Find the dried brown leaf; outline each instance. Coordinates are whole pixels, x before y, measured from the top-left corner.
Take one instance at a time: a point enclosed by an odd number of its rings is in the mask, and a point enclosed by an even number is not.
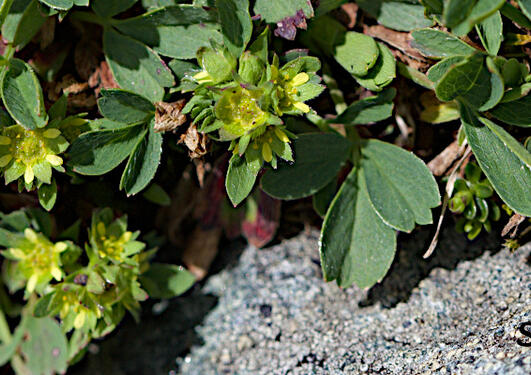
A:
[[[200,158],[206,154],[208,150],[209,140],[208,136],[197,131],[197,126],[193,123],[187,130],[180,138],[179,143],[184,143],[189,150],[189,156],[193,159]]]
[[[173,131],[181,125],[186,122],[186,115],[181,112],[186,102],[185,98],[180,100],[170,103],[163,102],[159,102],[155,103],[156,112],[155,113],[155,123],[154,128],[155,132],[160,132]]]
[[[370,36],[381,40],[385,42],[395,48],[399,50],[406,55],[418,61],[427,62],[427,60],[415,49],[411,47],[410,42],[412,39],[411,34],[406,32],[401,32],[393,30],[381,25],[368,26],[364,25],[364,33]]]
[[[518,226],[524,221],[526,217],[522,215],[516,213],[511,216],[511,217],[508,222],[503,229],[501,233],[502,237],[504,237],[509,234],[512,230],[512,232],[510,235],[511,238],[517,237],[516,236],[518,230]]]
[[[456,140],[448,146],[438,155],[427,164],[432,173],[436,176],[442,176],[458,158],[462,156],[465,150],[465,146],[460,146],[458,141]]]
[[[353,29],[356,24],[357,19],[357,15],[359,8],[358,4],[352,3],[342,4],[341,8],[344,13],[347,16],[348,20],[346,24],[349,29]]]

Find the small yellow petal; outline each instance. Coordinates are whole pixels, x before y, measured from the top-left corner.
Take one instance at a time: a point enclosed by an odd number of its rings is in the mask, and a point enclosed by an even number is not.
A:
[[[36,284],[37,286],[38,276],[35,274],[33,274],[29,279],[26,286],[27,291],[31,293],[35,290]]]
[[[36,232],[29,228],[26,228],[24,231],[24,235],[29,241],[34,243],[38,242],[38,237]]]
[[[51,269],[51,273],[55,280],[60,281],[62,277],[62,271],[57,267],[55,267]]]
[[[288,137],[281,129],[277,128],[274,129],[275,134],[279,140],[280,138],[280,140],[285,143],[289,143],[290,142]]]
[[[53,166],[59,166],[63,164],[63,159],[60,157],[59,156],[50,154],[46,156],[46,160]]]
[[[81,328],[83,325],[85,321],[85,317],[86,315],[85,311],[80,311],[82,312],[79,312],[74,321],[74,327],[77,329]]]
[[[306,73],[303,72],[298,74],[291,80],[291,84],[294,86],[299,86],[309,81],[309,75]]]
[[[26,184],[30,184],[33,182],[35,175],[34,177],[34,172],[31,166],[27,166],[24,175],[24,179]]]
[[[51,128],[44,131],[43,136],[46,138],[52,139],[56,138],[61,134],[60,130],[59,130],[55,128]]]
[[[302,102],[296,102],[292,105],[294,105],[294,107],[300,110],[304,113],[306,113],[310,112],[310,107],[304,103]]]
[[[0,136],[0,145],[9,145],[11,142],[11,138],[4,136]]]
[[[16,248],[11,248],[10,250],[9,248],[9,253],[16,258],[22,260],[26,258],[26,254],[20,249]]]
[[[1,157],[0,158],[0,168],[2,168],[8,165],[11,160],[12,160],[12,156],[8,154]]]
[[[123,233],[121,237],[121,239],[125,242],[129,242],[132,236],[132,232],[128,231],[124,233]]]
[[[212,81],[211,76],[209,75],[207,71],[201,71],[193,76],[194,79],[199,83],[204,83]]]
[[[271,162],[272,158],[272,151],[270,146],[268,143],[264,143],[262,147],[262,155],[265,161],[267,162]]]
[[[64,242],[59,242],[54,245],[54,251],[60,253],[64,251],[68,248],[68,245]]]

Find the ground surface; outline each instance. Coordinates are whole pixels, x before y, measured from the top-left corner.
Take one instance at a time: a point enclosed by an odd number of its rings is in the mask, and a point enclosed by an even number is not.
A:
[[[383,283],[366,292],[354,287],[341,291],[335,284],[322,282],[318,264],[317,235],[313,231],[265,250],[245,249],[236,264],[211,277],[204,286],[187,297],[174,300],[162,315],[147,317],[141,326],[124,329],[102,344],[98,355],[91,355],[78,368],[79,373],[128,374],[164,374],[170,370],[192,375],[227,374],[430,374],[531,374],[531,349],[517,344],[518,338],[527,341],[517,330],[519,324],[531,320],[531,268],[529,264],[530,245],[515,254],[499,249],[498,241],[490,237],[471,244],[450,229],[446,231],[434,257],[427,261],[420,260],[430,235],[422,231],[401,239],[398,256],[390,274]]]

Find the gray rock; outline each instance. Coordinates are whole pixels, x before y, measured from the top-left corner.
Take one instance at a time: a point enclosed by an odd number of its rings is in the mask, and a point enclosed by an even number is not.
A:
[[[503,374],[526,375],[531,373],[531,349],[517,344],[520,323],[531,321],[531,269],[528,263],[531,246],[526,246],[513,255],[507,250],[498,250],[492,237],[472,244],[452,230],[447,230],[435,256],[426,261],[420,258],[430,234],[420,231],[402,239],[400,251],[389,275],[381,284],[367,291],[353,287],[341,290],[335,284],[322,282],[318,259],[317,233],[304,234],[268,249],[260,250],[249,247],[243,253],[236,267],[223,271],[209,279],[201,292],[219,296],[218,303],[196,330],[203,343],[194,347],[186,357],[177,359],[183,375],[232,374],[401,374]]]

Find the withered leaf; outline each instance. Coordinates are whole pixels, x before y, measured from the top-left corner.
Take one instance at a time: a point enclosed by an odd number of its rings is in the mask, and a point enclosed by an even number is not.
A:
[[[282,37],[288,40],[294,40],[296,35],[297,29],[298,28],[306,30],[307,28],[306,17],[302,9],[299,9],[294,16],[287,17],[283,19],[277,23],[277,27],[273,33],[277,36]]]
[[[155,132],[163,132],[170,131],[174,130],[184,123],[186,122],[186,116],[181,112],[186,102],[184,98],[179,100],[171,103],[159,102],[155,103],[156,112],[155,115],[155,123],[154,128]]]
[[[207,153],[209,140],[207,135],[198,132],[196,124],[192,124],[187,130],[180,138],[179,143],[184,143],[189,150],[189,155],[192,159],[199,158],[203,156]]]

